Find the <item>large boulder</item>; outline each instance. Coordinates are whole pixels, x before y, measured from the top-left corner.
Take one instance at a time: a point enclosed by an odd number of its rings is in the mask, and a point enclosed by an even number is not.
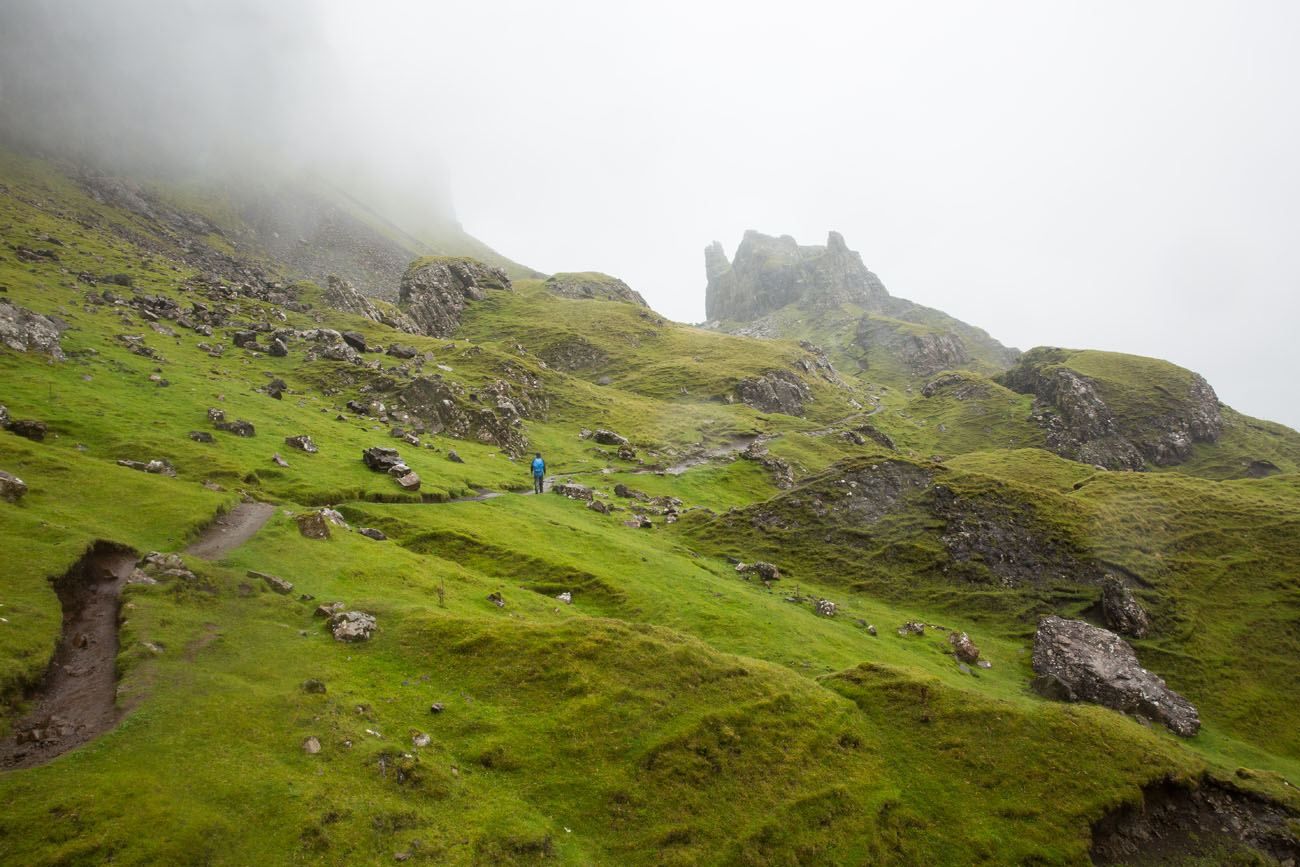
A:
[[[1195,735],[1201,726],[1197,710],[1183,697],[1167,687],[1163,679],[1141,667],[1131,646],[1115,633],[1080,621],[1068,620],[1052,615],[1040,620],[1034,643],[1032,662],[1036,677],[1033,685],[1041,694],[1068,701],[1086,701],[1161,722],[1178,735],[1189,737]]]
[[[68,327],[58,320],[31,311],[0,299],[0,343],[19,352],[38,352],[60,361],[65,358],[59,342],[62,332]]]
[[[469,302],[483,300],[489,290],[513,291],[510,279],[503,270],[466,257],[426,257],[413,263],[402,278],[399,293],[399,307],[419,328],[422,333],[438,337],[450,336],[459,325],[462,313]]]
[[[1135,638],[1145,638],[1149,634],[1150,626],[1148,615],[1134,596],[1130,588],[1114,575],[1107,574],[1103,579],[1101,604],[1104,621],[1117,633]]]
[[[28,488],[21,478],[4,471],[0,471],[0,499],[13,503],[17,502],[27,493]]]
[[[580,272],[576,273],[556,273],[546,280],[544,285],[546,290],[557,296],[574,299],[605,299],[636,304],[644,307],[648,306],[642,296],[620,279],[598,272]]]
[[[335,275],[328,275],[321,299],[328,305],[338,310],[388,325],[394,329],[411,333],[419,333],[419,327],[406,315],[392,308],[390,304],[375,301],[359,293],[348,280]]]
[[[329,627],[335,640],[343,642],[358,642],[370,640],[377,626],[376,620],[374,616],[364,612],[352,610],[335,613],[329,620]]]
[[[804,403],[812,399],[812,393],[806,382],[796,375],[788,371],[772,370],[761,376],[739,381],[735,387],[735,395],[741,402],[753,407],[761,412],[778,412],[795,416],[802,416],[804,412]]]

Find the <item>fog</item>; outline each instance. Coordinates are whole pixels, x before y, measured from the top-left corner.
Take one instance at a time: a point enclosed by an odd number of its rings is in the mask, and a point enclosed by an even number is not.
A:
[[[1120,350],[1163,357],[1201,372],[1238,409],[1300,427],[1300,237],[1300,105],[1300,7],[1288,2],[709,4],[318,2],[1,2],[0,91],[8,134],[18,127],[88,152],[222,175],[306,165],[358,190],[409,228],[454,212],[467,230],[516,260],[541,270],[601,270],[623,277],[664,314],[685,322],[703,319],[703,246],[717,238],[732,252],[747,227],[821,244],[828,229],[839,230],[895,295],[938,307],[1022,348],[1044,344]]]

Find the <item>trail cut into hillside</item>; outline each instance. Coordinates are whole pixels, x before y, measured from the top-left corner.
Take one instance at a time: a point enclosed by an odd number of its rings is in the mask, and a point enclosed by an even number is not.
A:
[[[33,709],[15,724],[13,731],[0,745],[0,768],[11,769],[41,765],[111,729],[122,716],[115,703],[120,593],[139,556],[133,550],[113,543],[99,541],[53,585],[63,610],[62,630],[58,645],[44,677],[31,695]]]
[[[206,528],[197,540],[186,548],[185,553],[208,560],[215,560],[247,541],[261,529],[274,513],[274,507],[268,503],[246,502],[238,505],[229,512],[220,516]]]

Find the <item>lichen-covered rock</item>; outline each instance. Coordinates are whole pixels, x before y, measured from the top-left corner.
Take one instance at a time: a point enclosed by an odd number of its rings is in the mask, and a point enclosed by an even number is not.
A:
[[[403,465],[399,452],[395,449],[383,447],[373,447],[362,450],[362,458],[367,467],[373,471],[387,473],[396,466]]]
[[[284,444],[308,453],[317,453],[319,449],[310,436],[305,434],[285,437]]]
[[[517,456],[527,452],[528,442],[523,423],[525,418],[535,418],[545,415],[547,401],[538,383],[500,380],[489,382],[473,393],[438,376],[415,378],[398,392],[397,402],[406,413],[422,422],[428,432],[493,444],[509,454]]]
[[[863,263],[860,254],[849,249],[840,233],[830,232],[825,246],[799,246],[792,236],[771,237],[751,230],[746,232],[737,250],[734,262],[729,262],[720,243],[715,242],[704,251],[708,284],[706,290],[706,314],[709,320],[749,321],[794,303],[816,308],[832,307],[848,303],[870,308],[878,306],[888,295],[883,284]]]
[[[18,352],[39,352],[61,362],[66,358],[60,346],[61,333],[68,327],[59,320],[42,315],[0,299],[0,343]]]
[[[755,378],[742,380],[735,385],[735,395],[738,400],[763,412],[779,412],[794,416],[803,416],[804,404],[812,399],[812,392],[806,382],[792,372],[781,370],[774,370]]]
[[[625,446],[630,444],[627,438],[611,430],[603,429],[598,429],[592,434],[592,439],[599,444],[613,446]]]
[[[576,483],[569,482],[554,484],[551,489],[552,492],[571,499],[587,501],[592,501],[593,497],[593,493],[590,488]]]
[[[1148,615],[1134,596],[1130,588],[1119,578],[1108,573],[1103,579],[1101,605],[1104,620],[1109,627],[1120,634],[1135,638],[1145,638],[1149,634],[1150,626]]]
[[[28,487],[22,479],[5,471],[0,471],[0,499],[16,504],[28,492]]]
[[[736,571],[741,574],[747,574],[751,573],[757,575],[762,582],[771,582],[780,580],[781,574],[778,567],[770,562],[759,561],[751,564],[742,563],[737,565]]]
[[[837,612],[837,604],[825,599],[819,599],[815,602],[814,609],[817,615],[827,617],[834,617]]]
[[[327,540],[331,537],[330,524],[319,512],[311,512],[295,516],[300,533],[306,538],[318,540]]]
[[[321,297],[324,302],[335,309],[388,325],[395,329],[412,333],[418,333],[418,326],[407,317],[391,308],[386,309],[357,291],[349,281],[335,275],[327,275],[326,285]]]
[[[1164,723],[1170,730],[1184,737],[1191,737],[1199,731],[1200,721],[1196,709],[1182,696],[1170,689],[1161,678],[1141,667],[1132,648],[1115,633],[1080,621],[1068,620],[1052,615],[1040,620],[1034,643],[1032,662],[1036,677],[1033,686],[1042,693],[1065,700],[1090,702]]]
[[[241,419],[232,422],[222,421],[217,421],[213,424],[216,429],[231,433],[237,436],[247,438],[255,436],[256,431],[254,425],[250,422]]]
[[[472,301],[483,300],[489,290],[512,291],[511,281],[503,270],[470,258],[456,257],[427,257],[413,263],[402,278],[399,294],[399,307],[419,328],[422,333],[438,337],[450,336],[458,327],[463,310]]]
[[[330,617],[329,626],[335,640],[343,642],[359,642],[369,640],[378,626],[374,616],[364,612],[352,610],[335,613]]]
[[[974,664],[980,658],[980,651],[970,638],[966,632],[951,632],[948,637],[948,642],[952,648],[957,659],[968,664]]]
[[[576,273],[558,273],[553,275],[544,282],[546,290],[557,296],[574,299],[605,299],[636,304],[644,307],[648,306],[642,296],[620,279],[598,272],[580,272]]]
[[[166,459],[156,459],[145,462],[121,459],[116,462],[120,466],[143,472],[173,477],[177,474],[175,468]]]
[[[294,587],[292,583],[284,579],[274,575],[254,570],[248,570],[247,575],[251,578],[263,581],[267,586],[275,592],[282,595],[286,595],[292,591]]]
[[[48,430],[48,426],[44,421],[28,419],[11,419],[5,424],[5,429],[18,436],[39,442],[44,440]]]

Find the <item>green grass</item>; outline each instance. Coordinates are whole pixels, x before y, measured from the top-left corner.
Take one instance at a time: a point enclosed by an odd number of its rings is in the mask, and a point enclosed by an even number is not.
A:
[[[0,464],[32,487],[20,504],[0,503],[0,549],[8,553],[0,586],[0,691],[15,713],[44,668],[59,631],[59,605],[49,583],[99,538],[145,550],[181,550],[205,522],[246,495],[276,504],[275,516],[254,538],[215,564],[189,560],[200,582],[127,588],[118,664],[125,721],[109,734],[40,768],[0,774],[0,847],[14,864],[391,863],[398,852],[417,862],[594,864],[1086,863],[1091,823],[1153,780],[1213,774],[1300,806],[1285,780],[1300,781],[1300,718],[1284,685],[1300,681],[1299,599],[1292,566],[1300,557],[1300,478],[1287,463],[1287,432],[1228,413],[1223,449],[1197,451],[1195,472],[1223,477],[1267,439],[1283,476],[1225,483],[1179,474],[1105,473],[1049,455],[1027,420],[1029,401],[970,371],[979,395],[921,397],[919,380],[845,368],[856,318],[807,316],[806,336],[849,336],[830,350],[848,384],[811,378],[807,418],[762,413],[726,400],[738,380],[791,366],[808,355],[794,339],[759,341],[674,324],[637,305],[556,299],[533,279],[471,306],[454,340],[407,335],[327,309],[309,283],[283,324],[267,304],[237,296],[232,321],[357,330],[374,344],[409,343],[452,370],[424,367],[469,392],[503,378],[538,399],[523,430],[556,475],[583,482],[620,510],[604,516],[555,494],[447,503],[479,489],[526,489],[528,468],[491,445],[435,435],[420,449],[390,438],[388,425],[347,412],[348,399],[392,401],[413,371],[378,353],[379,370],[305,359],[300,341],[280,360],[231,348],[218,360],[197,347],[229,336],[161,335],[127,309],[88,305],[76,272],[132,273],[136,290],[194,302],[189,269],[126,238],[152,238],[158,227],[89,200],[51,165],[4,156],[0,232],[10,246],[50,233],[64,242],[58,263],[21,264],[0,247],[2,297],[68,322],[65,363],[0,349],[0,400],[15,417],[47,420],[53,433],[41,444],[0,432]],[[1080,559],[1132,572],[1157,628],[1138,655],[1200,707],[1205,729],[1189,742],[1098,707],[1055,705],[1029,691],[1032,622],[1044,610],[1088,617],[1097,588],[1063,579],[1003,588],[986,563],[949,563],[930,483],[907,490],[878,520],[834,509],[838,480],[877,466],[933,481]],[[759,432],[802,484],[783,493],[758,463],[724,455],[675,475],[652,470]],[[335,643],[311,609],[335,599],[378,616],[379,632],[365,645]],[[328,542],[303,539],[291,515],[330,502],[354,525],[384,529],[387,543],[339,531]],[[612,494],[617,483],[685,503],[680,522],[633,530],[623,524],[635,504]],[[895,628],[911,619],[969,632],[994,667],[965,673],[953,661],[941,629],[904,639]],[[395,444],[425,482],[416,496],[362,465],[361,448]],[[258,436],[193,443],[210,406],[255,423]],[[841,433],[868,421],[896,438],[901,454],[850,444]],[[776,561],[784,576],[772,589],[738,575],[730,558]],[[638,454],[630,461],[578,434],[605,426],[629,437]],[[117,458],[171,460],[176,479],[116,466]],[[245,575],[252,568],[293,581],[294,593],[280,597]],[[139,333],[166,361],[131,355],[116,336]],[[569,367],[546,361],[579,340],[593,362]],[[285,447],[283,437],[305,432],[321,446],[314,456]],[[256,390],[274,376],[290,386],[280,402]],[[217,212],[199,189],[174,200]],[[840,605],[834,619],[814,614],[817,597]],[[301,689],[309,677],[326,682],[323,696]],[[320,755],[302,753],[307,736],[321,739]]]

